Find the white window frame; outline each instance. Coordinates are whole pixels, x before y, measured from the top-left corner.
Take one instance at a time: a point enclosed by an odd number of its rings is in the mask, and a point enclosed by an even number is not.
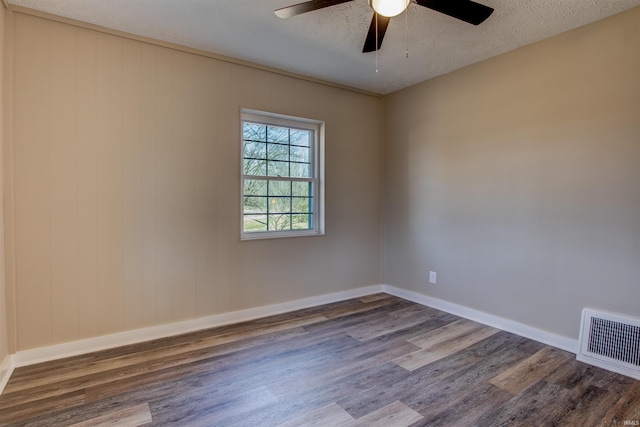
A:
[[[324,235],[324,122],[316,120],[278,114],[242,108],[241,112],[240,129],[240,231],[240,240],[252,240]],[[244,183],[245,179],[255,179],[311,182],[313,186],[313,201],[312,208],[313,228],[301,230],[276,230],[244,232]],[[311,178],[280,177],[249,175],[244,175],[244,126],[245,122],[312,131],[311,152]]]

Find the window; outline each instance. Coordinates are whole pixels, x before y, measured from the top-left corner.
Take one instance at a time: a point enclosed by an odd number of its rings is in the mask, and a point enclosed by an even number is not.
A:
[[[322,161],[323,155],[322,144],[323,122],[248,110],[242,110],[242,181],[241,185],[242,199],[241,239],[245,240],[252,239],[316,235],[323,234],[323,202]]]

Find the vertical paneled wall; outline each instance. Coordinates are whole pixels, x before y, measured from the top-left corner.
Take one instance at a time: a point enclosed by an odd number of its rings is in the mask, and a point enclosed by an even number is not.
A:
[[[8,337],[8,326],[7,322],[8,312],[6,297],[5,267],[4,260],[4,244],[0,244],[0,382],[3,378],[3,364],[9,354]],[[3,187],[3,164],[2,153],[4,150],[4,106],[1,101],[4,95],[4,64],[5,42],[5,27],[6,10],[0,4],[0,187]],[[0,200],[0,242],[4,242],[4,202],[2,197]]]
[[[11,337],[15,351],[306,297],[380,283],[380,208],[382,155],[381,102],[378,98],[21,13],[13,13],[12,135],[6,191],[13,202],[7,222],[12,274],[8,275],[15,302],[15,336]],[[318,237],[239,242],[239,116],[241,106],[326,121],[327,236]]]

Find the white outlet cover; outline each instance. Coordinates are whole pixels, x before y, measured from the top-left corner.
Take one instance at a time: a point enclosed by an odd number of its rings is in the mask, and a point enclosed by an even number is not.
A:
[[[429,282],[433,284],[436,284],[437,277],[437,273],[433,271],[430,271],[429,276]]]

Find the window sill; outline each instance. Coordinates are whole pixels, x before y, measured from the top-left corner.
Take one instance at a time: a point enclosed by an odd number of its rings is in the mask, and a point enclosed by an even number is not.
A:
[[[320,236],[324,235],[324,232],[320,232],[316,230],[299,230],[301,231],[266,232],[262,232],[242,233],[240,240],[243,241],[263,240],[272,239],[303,237]]]

